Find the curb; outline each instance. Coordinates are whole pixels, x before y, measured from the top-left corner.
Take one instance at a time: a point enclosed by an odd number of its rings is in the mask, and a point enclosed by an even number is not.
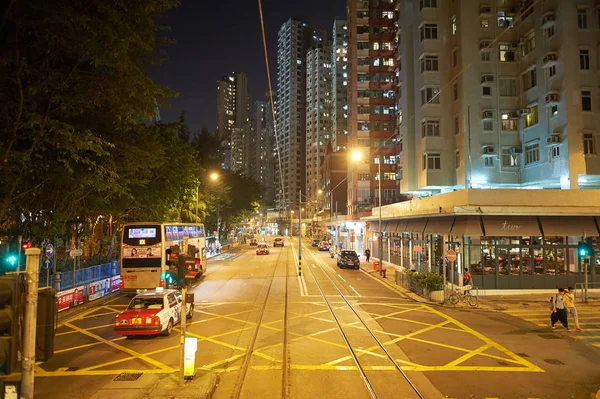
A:
[[[220,380],[219,375],[215,373],[211,372],[196,377],[192,380],[186,380],[181,388],[178,383],[179,379],[179,373],[168,374],[163,377],[154,388],[149,389],[143,397],[143,399],[211,399],[215,392]]]
[[[58,313],[57,317],[58,323],[76,317],[80,314],[94,307],[98,307],[103,305],[115,299],[120,295],[125,295],[118,291],[117,292],[113,292],[105,296],[98,300],[85,302],[84,304]]]

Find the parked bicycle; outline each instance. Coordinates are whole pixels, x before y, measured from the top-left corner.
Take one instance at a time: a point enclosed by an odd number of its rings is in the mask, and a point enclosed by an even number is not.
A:
[[[470,305],[474,307],[478,305],[478,300],[477,289],[472,286],[464,286],[466,287],[458,288],[454,289],[448,296],[447,300],[450,304],[455,305],[461,302],[466,302]]]

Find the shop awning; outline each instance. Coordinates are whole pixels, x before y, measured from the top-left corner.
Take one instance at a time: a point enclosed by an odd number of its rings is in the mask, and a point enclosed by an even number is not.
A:
[[[379,232],[379,221],[377,220],[371,222],[371,231]],[[381,223],[381,227],[382,231],[386,232],[388,222],[386,221],[382,221]]]
[[[401,234],[402,233],[407,232],[406,228],[408,223],[408,221],[407,219],[403,219],[398,221],[398,225],[396,231],[396,232]]]
[[[395,233],[398,225],[398,222],[396,221],[388,221],[387,224],[386,229],[383,231],[390,233]]]
[[[424,233],[429,234],[449,234],[452,228],[453,223],[455,218],[454,216],[447,216],[443,217],[430,217],[426,226]]]
[[[417,233],[422,234],[424,230],[427,223],[428,218],[418,218],[420,219],[415,219],[409,220],[406,229],[405,227],[406,232]]]
[[[484,227],[486,236],[541,236],[538,224],[538,218],[535,216],[516,216],[508,215],[506,216],[483,216]]]
[[[542,216],[540,218],[543,231],[545,236],[583,236],[584,234],[590,236],[597,236],[598,232],[594,218],[590,216],[588,217],[565,217],[561,216],[557,217]]]
[[[482,233],[479,216],[456,216],[453,227],[451,233],[452,235],[461,236],[479,236],[483,235]]]

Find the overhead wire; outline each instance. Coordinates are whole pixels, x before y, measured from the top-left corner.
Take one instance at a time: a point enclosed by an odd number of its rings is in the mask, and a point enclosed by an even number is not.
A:
[[[260,18],[261,29],[267,75],[271,108],[273,123],[273,129],[275,138],[276,148],[280,180],[280,185],[281,195],[285,202],[285,189],[283,181],[283,174],[280,151],[279,142],[277,131],[277,124],[273,93],[269,63],[267,44],[266,38],[264,21],[262,4],[261,0],[258,0],[258,6]]]

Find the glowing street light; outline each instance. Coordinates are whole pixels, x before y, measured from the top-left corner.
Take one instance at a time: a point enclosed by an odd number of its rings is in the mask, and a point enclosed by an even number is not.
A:
[[[218,173],[214,172],[212,174],[211,172],[210,179],[214,181],[218,180],[219,176]]]

